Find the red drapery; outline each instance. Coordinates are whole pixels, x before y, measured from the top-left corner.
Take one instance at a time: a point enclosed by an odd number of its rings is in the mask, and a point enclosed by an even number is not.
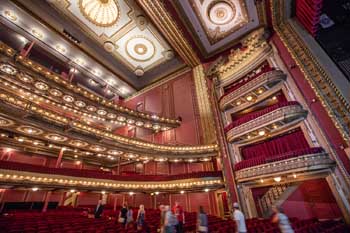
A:
[[[250,167],[257,166],[263,164],[279,161],[288,159],[304,155],[311,154],[321,153],[324,152],[323,148],[319,147],[314,147],[312,148],[300,149],[292,151],[277,155],[274,155],[270,157],[261,156],[255,157],[245,160],[242,161],[235,164],[235,170],[238,170]]]
[[[299,129],[292,132],[292,133],[276,137],[260,143],[243,147],[241,149],[241,154],[243,159],[248,159],[256,157],[271,157],[283,154],[290,151],[295,151],[297,150],[310,148],[310,147],[304,136],[303,132]]]
[[[296,0],[296,14],[297,18],[299,21],[304,27],[312,36],[316,36],[317,31],[320,18],[323,0]]]

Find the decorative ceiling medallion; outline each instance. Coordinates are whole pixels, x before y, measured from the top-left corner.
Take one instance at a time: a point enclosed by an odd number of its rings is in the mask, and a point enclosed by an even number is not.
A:
[[[26,83],[30,83],[34,82],[34,79],[30,76],[24,73],[20,73],[18,76],[18,78],[22,81]]]
[[[111,155],[120,155],[124,153],[121,151],[111,150],[110,149],[107,153]]]
[[[194,29],[198,32],[200,31],[205,33],[207,39],[210,44],[213,45],[217,43],[221,40],[238,31],[244,27],[242,26],[249,24],[249,18],[246,3],[246,1],[242,0],[222,0],[218,1],[206,0],[190,0],[190,5],[196,18],[196,23],[192,22],[193,26],[202,26],[201,30]]]
[[[108,113],[107,116],[107,118],[113,119],[116,118],[116,114],[112,113]]]
[[[106,148],[98,146],[99,145],[93,145],[89,147],[91,148],[90,149],[97,152],[101,152],[106,150]]]
[[[3,63],[3,64],[0,65],[0,70],[5,73],[11,75],[15,75],[17,73],[17,69],[14,67],[8,64]]]
[[[73,140],[68,144],[78,147],[84,147],[88,146],[88,143],[83,141],[77,140]]]
[[[82,101],[79,100],[75,102],[75,105],[78,107],[82,108],[86,106],[86,103]]]
[[[104,110],[98,110],[97,113],[99,115],[105,115],[108,113]]]
[[[79,8],[83,16],[92,23],[96,25],[97,26],[104,27],[108,27],[112,26],[117,23],[118,20],[120,16],[120,10],[117,1],[113,0],[79,0]]]
[[[38,89],[44,91],[48,90],[49,88],[49,86],[45,83],[41,82],[37,82],[33,85]]]
[[[231,22],[235,16],[236,13],[236,9],[234,5],[227,2],[213,2],[213,4],[209,5],[207,12],[208,15],[211,22],[218,25],[223,25]]]
[[[143,76],[144,74],[144,70],[142,68],[138,67],[139,68],[136,68],[134,72],[136,76]]]
[[[59,97],[63,95],[63,94],[60,90],[54,89],[50,89],[49,92],[50,94],[56,97]]]
[[[118,115],[117,120],[122,122],[126,120],[126,117],[122,116],[119,116]]]
[[[74,98],[73,97],[68,95],[64,95],[63,98],[63,100],[69,103],[70,103],[74,102]]]
[[[63,142],[67,140],[67,137],[57,134],[48,134],[44,137],[47,138],[49,140],[59,142]]]
[[[110,53],[111,53],[115,50],[115,46],[113,42],[109,41],[105,41],[103,46],[106,51]]]
[[[94,112],[98,109],[94,106],[88,106],[87,109],[89,111]]]
[[[25,134],[32,135],[39,135],[43,133],[44,132],[40,129],[30,126],[21,126],[16,129],[16,130]]]
[[[136,61],[143,62],[147,61],[152,59],[156,52],[156,49],[152,41],[144,36],[140,35],[131,38],[127,41],[125,49],[128,56],[134,60]]]
[[[137,126],[142,126],[144,123],[142,121],[138,121],[134,124]]]
[[[0,117],[0,126],[7,126],[5,127],[13,125],[15,123],[13,121],[5,118]]]
[[[15,22],[15,20],[16,22],[18,18],[17,16],[14,12],[9,10],[5,10],[4,12],[4,16],[8,19]]]

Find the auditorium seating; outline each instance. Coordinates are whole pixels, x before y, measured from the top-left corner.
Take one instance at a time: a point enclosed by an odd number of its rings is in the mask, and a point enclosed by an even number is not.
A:
[[[223,129],[227,132],[232,129],[238,126],[247,122],[255,119],[266,114],[275,110],[279,108],[283,108],[283,107],[295,105],[299,106],[300,104],[296,101],[289,101],[285,102],[280,102],[270,106],[258,111],[249,113],[233,121]]]
[[[28,211],[11,212],[0,217],[0,232],[17,233],[72,233],[78,232],[91,233],[95,232],[100,233],[104,232],[109,233],[119,232],[122,233],[132,233],[137,232],[136,227],[131,225],[127,230],[120,224],[116,222],[116,217],[120,210],[114,211],[108,208],[104,212],[102,218],[98,219],[89,218],[87,212],[92,210],[82,207],[80,208],[60,208],[44,213]],[[316,219],[299,220],[293,217],[290,221],[296,233],[326,233],[330,232],[341,233],[349,230],[343,222],[334,220],[320,221]],[[270,233],[279,233],[278,225],[271,223],[270,219],[259,219],[255,218],[246,220],[248,232],[253,233],[263,232]],[[221,218],[209,215],[208,218],[210,233],[234,233],[235,225],[234,221],[221,219]],[[142,232],[156,232],[159,227],[160,217],[159,210],[150,209],[146,209],[146,226]],[[197,214],[193,212],[190,213],[186,212],[185,215],[186,222],[184,228],[185,232],[196,232]],[[134,219],[136,219],[137,209],[134,209]]]
[[[96,170],[78,169],[68,168],[53,168],[42,166],[15,162],[5,161],[1,161],[0,165],[0,169],[14,170],[19,171],[32,172],[59,175],[71,176],[91,178],[102,179],[116,180],[129,181],[164,181],[185,179],[207,177],[221,177],[222,175],[221,171],[213,171],[197,172],[185,174],[171,175],[147,175],[129,174],[124,176],[122,175],[114,175],[109,172],[102,171]]]
[[[312,147],[314,148],[310,148],[300,149],[288,152],[282,154],[266,156],[262,156],[256,157],[249,159],[244,160],[235,164],[235,171],[250,167],[257,166],[263,164],[279,161],[296,157],[309,154],[312,154],[321,153],[325,151],[320,147]]]

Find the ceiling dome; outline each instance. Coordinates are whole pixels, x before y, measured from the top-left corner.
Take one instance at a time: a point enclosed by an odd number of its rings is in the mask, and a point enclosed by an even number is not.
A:
[[[92,23],[98,26],[104,27],[108,27],[113,25],[118,21],[120,13],[118,3],[114,0],[80,0],[79,3],[79,7],[81,12],[84,16],[87,19]]]

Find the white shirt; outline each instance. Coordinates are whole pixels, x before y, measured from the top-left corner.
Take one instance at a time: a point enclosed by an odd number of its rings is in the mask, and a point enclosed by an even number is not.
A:
[[[243,214],[240,210],[236,209],[235,208],[233,215],[235,221],[238,221],[238,225],[237,228],[238,232],[247,232],[247,230],[245,222],[245,218]]]

